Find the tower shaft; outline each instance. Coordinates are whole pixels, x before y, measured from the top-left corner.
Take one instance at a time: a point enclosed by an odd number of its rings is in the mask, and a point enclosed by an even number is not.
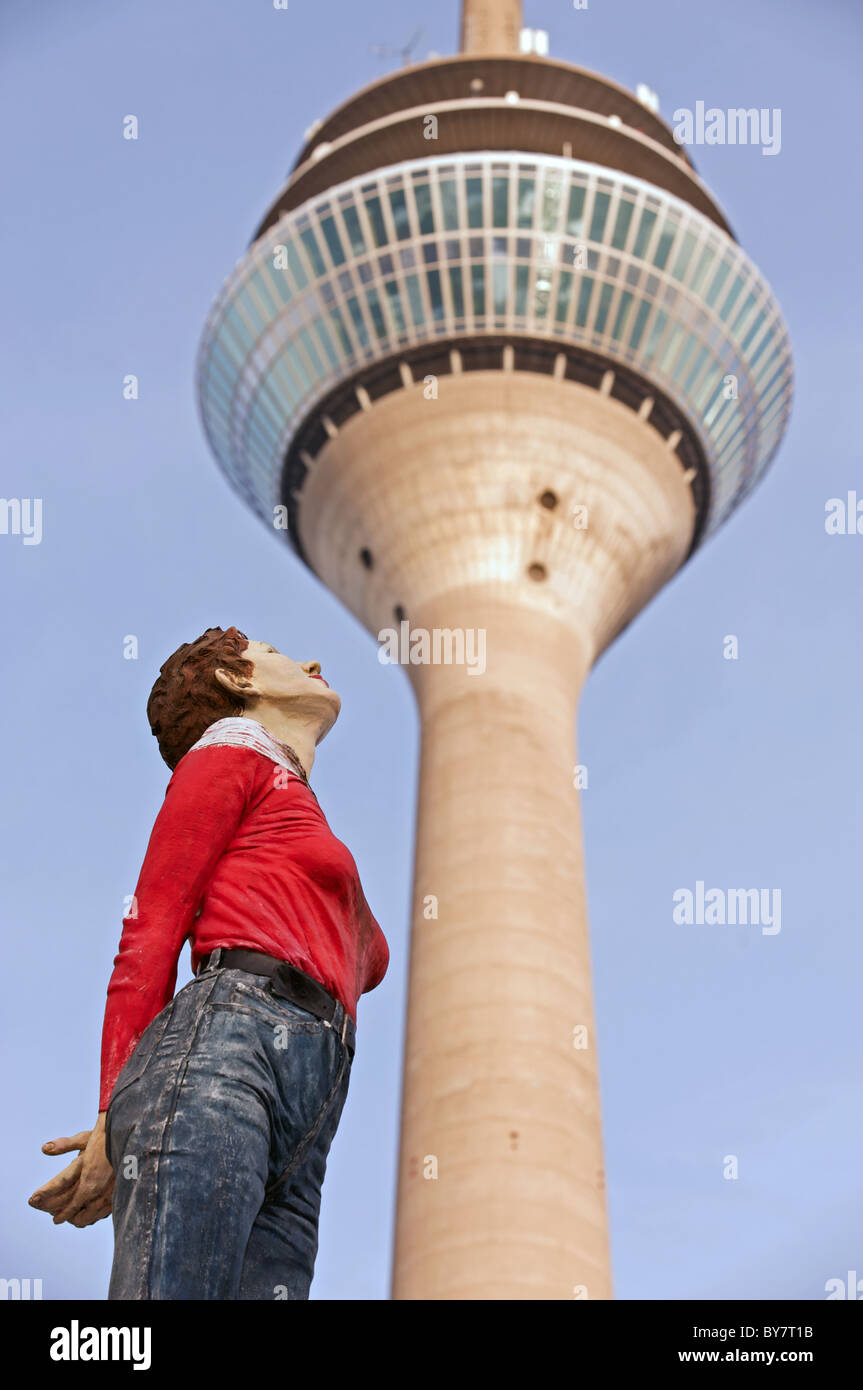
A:
[[[488,54],[517,52],[519,48],[519,37],[522,25],[522,0],[464,0],[462,8],[460,48],[463,53]]]
[[[417,681],[423,730],[411,945],[393,1295],[397,1299],[556,1299],[610,1296],[598,1082],[578,796],[573,786],[575,697],[586,672],[586,651],[568,627],[553,618],[477,595],[428,607],[422,618],[431,629],[450,626],[455,610],[463,627],[485,632],[489,665],[474,677],[447,665],[424,667]]]

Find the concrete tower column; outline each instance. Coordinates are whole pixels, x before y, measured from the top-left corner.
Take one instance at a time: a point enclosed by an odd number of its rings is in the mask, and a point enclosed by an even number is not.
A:
[[[417,627],[477,629],[485,634],[486,670],[471,676],[465,666],[423,665],[409,668],[418,697],[423,730],[415,871],[393,1295],[396,1299],[561,1299],[610,1297],[601,1130],[578,792],[574,788],[576,700],[590,655],[569,626],[549,615],[494,601],[489,593],[475,592],[429,604],[416,615]]]
[[[489,54],[494,53],[517,52],[519,48],[519,37],[522,25],[522,0],[464,0],[462,8],[460,48],[463,53]]]
[[[300,537],[311,566],[376,635],[398,625],[402,609],[411,633],[464,633],[464,662],[447,662],[443,655],[405,666],[417,695],[422,733],[393,1297],[399,1299],[603,1299],[611,1296],[597,1071],[574,728],[578,695],[594,657],[680,566],[691,542],[695,506],[679,460],[662,436],[621,402],[579,384],[516,371],[477,371],[440,378],[434,400],[405,372],[405,389],[372,401],[331,432],[304,487]]]

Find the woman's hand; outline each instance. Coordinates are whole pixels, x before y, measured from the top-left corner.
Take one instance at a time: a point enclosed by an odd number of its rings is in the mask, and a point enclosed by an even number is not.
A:
[[[78,1151],[79,1156],[56,1176],[34,1192],[29,1201],[29,1205],[53,1215],[54,1225],[67,1221],[78,1227],[86,1227],[111,1214],[114,1174],[105,1152],[105,1112],[100,1112],[92,1131],[83,1131],[74,1136],[49,1141],[42,1146],[42,1152],[50,1156]]]

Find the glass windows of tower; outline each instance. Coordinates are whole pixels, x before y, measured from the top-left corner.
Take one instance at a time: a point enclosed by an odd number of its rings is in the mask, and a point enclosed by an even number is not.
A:
[[[242,345],[246,352],[252,349],[254,342],[254,336],[238,312],[236,307],[232,304],[227,309],[224,316],[225,321],[235,340]]]
[[[366,293],[366,299],[376,334],[379,339],[383,339],[388,335],[377,290],[371,286]]]
[[[310,263],[316,277],[324,274],[326,269],[323,258],[320,252],[314,233],[310,227],[300,233],[301,239],[308,255]]]
[[[573,273],[564,269],[560,274],[558,288],[555,318],[557,323],[564,323],[568,314],[573,277]]]
[[[357,209],[352,199],[342,198],[340,202],[341,213],[352,256],[363,255],[367,250]]]
[[[365,322],[357,300],[355,296],[350,296],[346,302],[356,336],[361,346],[366,347],[369,342],[369,337]]]
[[[333,217],[329,215],[321,219],[321,226],[333,265],[337,266],[343,264],[346,258]]]
[[[467,207],[468,226],[472,228],[479,228],[484,226],[483,204],[483,179],[475,177],[468,177],[465,182]]]
[[[237,294],[234,301],[245,321],[251,328],[255,337],[267,332],[268,325],[267,315],[261,308],[253,293],[251,286],[248,282]]]
[[[652,304],[651,299],[642,299],[637,312],[630,340],[630,347],[634,350],[639,349],[647,319],[649,315]]]
[[[646,362],[652,362],[661,338],[668,321],[668,316],[664,311],[660,311],[655,314],[643,351],[643,357]]]
[[[683,374],[690,359],[697,340],[694,333],[690,332],[686,337],[672,373],[672,379],[676,384],[681,385]]]
[[[416,274],[408,274],[406,278],[412,321],[415,328],[423,327],[425,318],[418,278]]]
[[[653,232],[654,226],[657,220],[657,213],[646,206],[642,211],[638,230],[632,254],[637,259],[644,259],[647,247]]]
[[[741,349],[744,354],[748,356],[761,333],[766,320],[766,311],[762,308],[758,312],[752,322],[746,335],[741,344]]]
[[[611,335],[614,341],[618,341],[622,338],[631,305],[634,299],[632,291],[625,290],[621,294]]]
[[[507,312],[508,288],[508,268],[506,264],[494,263],[493,268],[494,314],[501,319],[505,318]]]
[[[668,373],[671,365],[674,360],[683,335],[683,328],[679,325],[675,325],[669,335],[659,364],[661,370]]]
[[[589,276],[582,274],[577,303],[575,323],[578,327],[584,328],[586,324],[594,285],[594,280]]]
[[[705,297],[705,301],[710,308],[714,306],[717,298],[723,287],[730,272],[731,266],[728,260],[724,256],[718,267]]]
[[[566,224],[566,231],[569,236],[582,236],[584,227],[584,207],[586,195],[586,188],[584,184],[574,181],[571,186],[567,211]]]
[[[388,244],[389,239],[387,235],[381,205],[380,198],[376,195],[365,197],[365,207],[375,244],[378,248]]]
[[[464,304],[462,282],[462,271],[460,267],[454,266],[449,271],[450,286],[453,308],[453,316],[458,320],[464,320]]]
[[[249,279],[248,283],[270,322],[278,316],[281,304],[277,298],[271,279],[265,273],[262,266]]]
[[[600,244],[603,240],[605,223],[610,203],[610,194],[598,190],[595,195],[589,234],[589,240]]]
[[[520,229],[533,228],[535,187],[535,178],[520,177],[518,181],[518,208],[517,224]]]
[[[302,328],[299,333],[299,339],[314,370],[319,380],[324,374],[324,368],[316,346],[307,328]]]
[[[555,171],[546,171],[543,191],[542,206],[541,229],[546,232],[556,232],[559,224],[563,192],[563,183],[562,176]]]
[[[614,287],[610,282],[602,285],[593,328],[595,339],[605,333],[605,327]]]
[[[699,413],[717,459],[740,432],[763,426],[762,407],[777,411],[781,422],[789,373],[785,341],[767,290],[739,251],[696,215],[639,187],[561,161],[470,160],[432,162],[349,185],[315,207],[284,219],[245,270],[236,271],[218,306],[202,366],[202,394],[212,399],[210,429],[234,449],[253,407],[256,381],[272,379],[271,413],[302,408],[307,396],[362,361],[430,336],[462,329],[540,331],[616,353],[639,370],[649,363],[663,385]],[[729,371],[746,381],[746,404],[725,401],[720,384]],[[259,422],[253,430],[257,448],[263,449],[268,428]],[[289,423],[278,423],[279,439],[289,437]],[[749,467],[757,470],[758,456],[750,451]]]
[[[445,230],[458,230],[460,226],[458,207],[457,185],[453,179],[441,179],[439,186],[440,197]]]
[[[733,337],[738,340],[749,324],[756,302],[756,296],[754,291],[750,291],[737,314],[730,325],[730,331]]]
[[[674,278],[679,281],[683,281],[695,247],[695,236],[687,230],[681,239],[679,247],[671,273]]]
[[[706,244],[703,248],[699,256],[695,271],[690,282],[690,287],[693,293],[700,292],[704,279],[715,260],[717,252],[713,246]]]
[[[527,295],[530,271],[529,265],[520,264],[516,266],[515,279],[515,297],[514,310],[516,318],[525,318],[527,308]]]
[[[444,307],[442,294],[440,274],[435,270],[427,270],[426,276],[433,318],[438,321],[444,318]]]
[[[494,227],[509,227],[509,179],[505,176],[492,178],[492,219]]]
[[[708,349],[702,346],[698,353],[688,376],[684,384],[684,393],[688,394],[697,379],[703,367],[708,355]]]
[[[656,268],[661,270],[665,268],[677,229],[677,222],[669,217],[665,221],[658,239],[652,262]]]
[[[742,276],[738,274],[733,282],[729,291],[719,311],[719,317],[723,322],[727,322],[728,317],[742,290],[744,281]]]
[[[430,188],[428,184],[415,184],[414,189],[420,234],[426,235],[434,232],[434,224]]]
[[[311,322],[319,341],[322,345],[331,368],[336,369],[339,365],[339,357],[331,338],[324,324],[321,316],[317,315]]]
[[[411,234],[410,224],[408,214],[406,196],[403,189],[391,189],[389,195],[391,209],[396,237],[400,241],[408,239]]]
[[[618,206],[614,229],[612,237],[611,244],[616,250],[624,250],[634,209],[634,203],[625,199],[621,199]]]
[[[471,267],[471,283],[474,318],[479,321],[485,319],[485,266],[481,263],[473,263]]]
[[[284,347],[282,358],[287,361],[295,377],[299,380],[305,392],[309,390],[312,384],[307,370],[294,343],[290,343]]]

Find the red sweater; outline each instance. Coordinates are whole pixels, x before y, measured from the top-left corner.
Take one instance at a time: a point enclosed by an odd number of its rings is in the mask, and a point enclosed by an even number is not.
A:
[[[333,834],[312,791],[293,769],[280,744],[259,723],[243,717],[218,720],[177,765],[153,829],[130,911],[126,917],[109,987],[102,1036],[100,1110],[106,1110],[118,1076],[148,1024],[173,997],[181,947],[190,938],[194,971],[201,958],[217,947],[246,947],[286,960],[312,976],[340,1001],[356,1023],[357,998],[381,983],[389,963],[388,943],[366,903],[354,858]]]

